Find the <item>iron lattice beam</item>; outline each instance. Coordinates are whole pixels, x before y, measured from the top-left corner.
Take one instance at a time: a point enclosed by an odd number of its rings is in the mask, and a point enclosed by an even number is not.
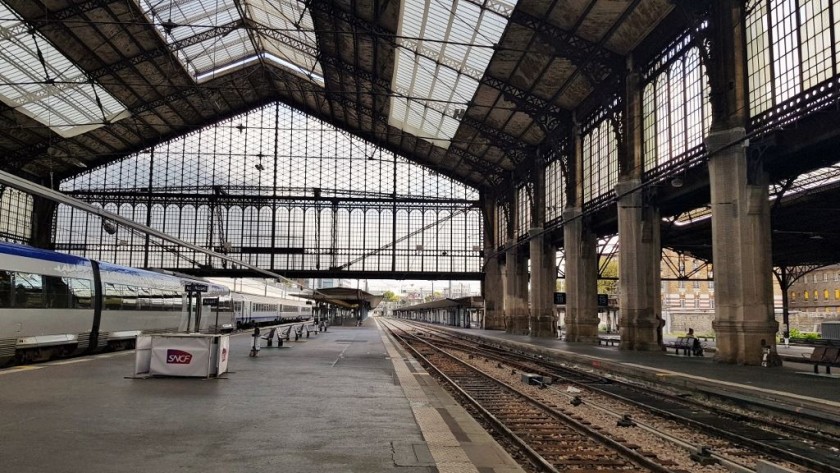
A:
[[[466,199],[420,199],[397,196],[365,196],[355,197],[345,196],[337,197],[308,195],[303,193],[296,195],[230,194],[201,193],[196,191],[172,192],[149,192],[144,189],[138,190],[121,189],[117,190],[94,189],[90,190],[76,190],[65,193],[70,196],[89,203],[140,204],[153,203],[169,205],[200,205],[212,203],[226,207],[262,205],[267,206],[287,205],[292,206],[304,205],[312,207],[327,208],[339,204],[356,204],[362,206],[391,208],[395,203],[410,207],[437,208],[462,211],[473,208],[478,208],[480,202]]]
[[[364,80],[375,86],[384,89],[386,92],[391,90],[391,82],[383,79],[376,74],[362,69],[346,62],[337,57],[321,54],[318,58],[322,65],[332,67],[339,71]]]
[[[90,0],[86,2],[73,4],[65,8],[58,10],[49,12],[36,18],[25,20],[25,22],[37,28],[43,27],[56,22],[60,22],[76,16],[81,16],[90,11],[100,8],[104,8],[116,3],[126,3],[126,0]],[[22,0],[28,2],[32,0]]]
[[[550,134],[560,127],[565,124],[571,123],[571,113],[560,108],[541,98],[520,89],[503,80],[498,79],[485,74],[481,81],[481,84],[499,90],[502,94],[504,99],[513,103],[517,106],[518,110],[527,114],[541,127],[546,134]]]
[[[449,148],[448,153],[460,159],[459,162],[453,167],[456,168],[463,161],[467,161],[472,167],[480,172],[483,172],[488,181],[495,185],[500,184],[503,180],[503,176],[506,172],[505,169],[498,165],[481,159],[459,148],[453,146]]]
[[[180,50],[205,41],[211,39],[224,36],[239,28],[246,27],[244,21],[238,20],[227,24],[218,26],[197,34],[169,44],[164,45],[158,48],[144,51],[141,53],[131,57],[102,67],[92,71],[88,74],[91,78],[96,79],[111,75],[116,76],[116,73],[123,70],[131,67],[135,67],[143,63],[162,57],[166,57],[171,55]]]
[[[483,122],[474,119],[468,116],[464,116],[461,120],[461,123],[471,127],[490,140],[492,144],[503,151],[510,158],[514,165],[518,165],[526,159],[528,153],[533,151],[530,146],[517,138],[498,129],[490,126]]]
[[[274,29],[268,27],[250,19],[246,19],[243,23],[246,28],[257,33],[275,40],[292,48],[308,55],[314,58],[318,58],[318,52],[317,48],[311,46],[295,38],[293,38]]]
[[[623,57],[563,29],[550,24],[543,19],[535,17],[518,9],[513,12],[510,21],[527,27],[547,40],[558,56],[570,60],[580,70],[585,74],[595,88],[606,78],[613,74],[622,73],[625,62]]]

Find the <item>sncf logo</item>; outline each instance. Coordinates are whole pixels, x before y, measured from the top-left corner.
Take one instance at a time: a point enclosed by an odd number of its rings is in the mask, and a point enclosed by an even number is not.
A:
[[[192,354],[181,350],[173,349],[168,349],[167,352],[166,364],[189,364],[192,358]]]

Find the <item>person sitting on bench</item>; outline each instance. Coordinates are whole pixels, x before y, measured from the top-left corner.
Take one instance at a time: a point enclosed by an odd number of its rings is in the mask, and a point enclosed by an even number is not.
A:
[[[698,338],[695,337],[693,328],[689,328],[687,336],[690,339],[692,355],[697,356],[703,356],[703,348]]]

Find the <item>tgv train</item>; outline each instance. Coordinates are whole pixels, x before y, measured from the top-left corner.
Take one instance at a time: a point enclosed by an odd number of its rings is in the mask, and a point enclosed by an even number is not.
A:
[[[229,290],[223,286],[176,276],[114,265],[60,253],[0,242],[0,367],[14,359],[20,362],[31,362],[87,351],[132,347],[137,334],[186,331],[189,323],[194,328],[199,304],[189,301],[185,289],[185,284],[194,283],[207,284],[207,292],[202,295],[207,304],[202,303],[200,331],[213,331],[226,320],[232,320],[230,309],[224,312],[223,300],[230,300]]]

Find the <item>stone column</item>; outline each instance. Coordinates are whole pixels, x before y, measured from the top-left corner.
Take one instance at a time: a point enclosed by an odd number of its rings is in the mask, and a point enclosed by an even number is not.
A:
[[[509,240],[505,257],[505,291],[504,295],[507,333],[522,335],[529,335],[528,287],[527,250],[524,246],[517,246],[515,240]]]
[[[660,314],[660,279],[661,249],[659,225],[659,213],[655,208],[645,201],[642,190],[638,189],[641,182],[637,179],[621,179],[615,188],[619,197],[618,208],[618,218],[620,245],[619,252],[619,305],[623,314],[619,325],[621,338],[620,349],[647,351],[662,350],[662,341],[659,336]]]
[[[549,243],[541,227],[530,228],[530,270],[531,274],[530,283],[530,293],[531,335],[537,337],[556,337],[556,328],[554,312],[554,302],[553,297],[557,278],[554,247]]]
[[[540,152],[535,156],[532,174],[533,184],[533,198],[531,212],[532,228],[529,229],[530,285],[530,322],[531,336],[540,337],[556,337],[554,313],[553,295],[556,285],[556,263],[555,250],[548,237],[544,232],[545,222],[545,165]]]
[[[564,243],[566,264],[565,271],[567,292],[565,322],[566,340],[572,342],[597,342],[598,334],[597,277],[598,270],[597,247],[597,241],[595,235],[587,230],[583,221],[580,208],[568,208],[563,212],[564,228]]]
[[[484,256],[483,279],[481,288],[485,304],[484,329],[503,330],[505,326],[504,321],[504,294],[502,276],[502,270],[497,253],[498,249],[497,234],[497,200],[492,197],[484,196],[482,211],[484,222]]]
[[[709,171],[711,194],[713,254],[715,281],[715,320],[712,324],[716,334],[716,347],[715,360],[719,362],[757,365],[761,364],[763,344],[775,348],[775,337],[779,324],[774,318],[768,178],[767,174],[757,166],[750,168],[743,142],[745,131],[742,127],[711,132],[705,143],[710,154]]]

